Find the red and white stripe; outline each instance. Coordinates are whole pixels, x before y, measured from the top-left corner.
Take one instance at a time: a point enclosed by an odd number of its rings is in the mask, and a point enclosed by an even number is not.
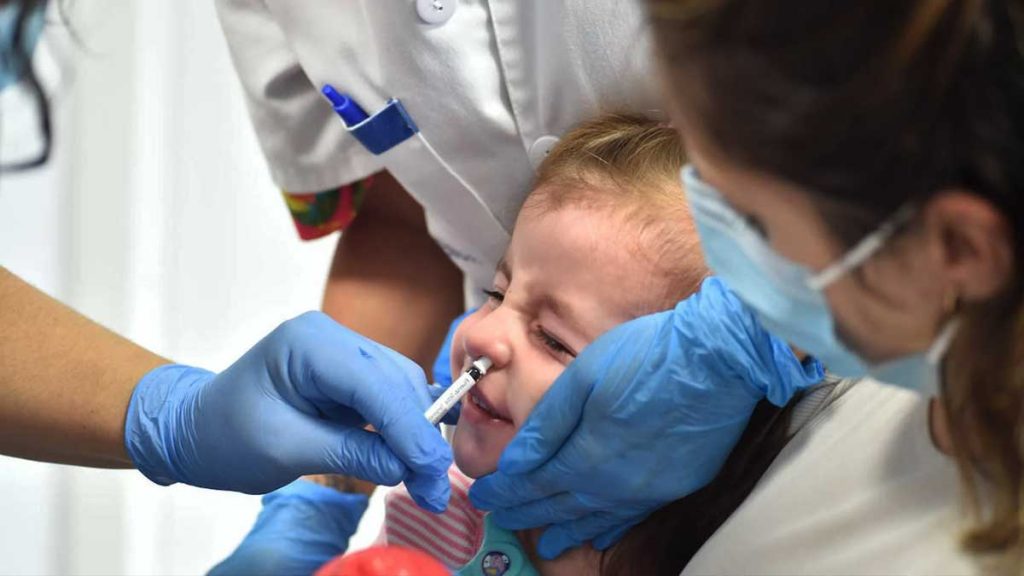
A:
[[[383,543],[420,550],[438,559],[451,570],[461,568],[473,558],[482,543],[483,536],[484,512],[474,509],[469,500],[467,492],[473,481],[453,466],[449,470],[449,479],[452,489],[452,495],[447,510],[439,515],[419,508],[403,485],[392,490],[385,496],[385,522],[382,537]]]

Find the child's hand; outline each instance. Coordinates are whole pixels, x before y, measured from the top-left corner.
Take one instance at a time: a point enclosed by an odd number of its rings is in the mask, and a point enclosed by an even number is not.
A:
[[[496,522],[509,530],[551,525],[541,537],[537,551],[550,559],[567,549],[592,540],[596,548],[605,549],[655,509],[705,486],[716,474],[744,430],[754,406],[763,398],[783,406],[796,390],[820,382],[824,370],[815,359],[802,363],[785,343],[765,332],[752,313],[716,278],[706,279],[700,292],[677,305],[676,309],[636,319],[611,330],[586,348],[549,389],[503,454],[496,473],[479,479],[470,490],[471,501],[479,508],[493,510]]]

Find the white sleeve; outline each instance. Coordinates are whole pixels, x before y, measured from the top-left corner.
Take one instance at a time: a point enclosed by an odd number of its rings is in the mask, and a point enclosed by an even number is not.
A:
[[[383,169],[381,163],[345,131],[332,109],[320,95],[319,88],[311,83],[272,12],[263,0],[216,0],[219,19],[228,43],[236,71],[242,84],[251,118],[274,180],[283,190],[291,192],[319,192],[357,181]]]

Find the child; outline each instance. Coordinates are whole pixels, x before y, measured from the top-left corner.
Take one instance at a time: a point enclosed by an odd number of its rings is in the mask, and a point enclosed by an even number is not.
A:
[[[657,529],[644,522],[618,546],[628,557],[582,547],[568,552],[553,561],[544,561],[532,553],[539,531],[509,533],[490,523],[484,513],[474,509],[465,495],[472,479],[494,471],[503,450],[539,400],[571,360],[596,337],[631,318],[667,309],[696,292],[707,273],[679,179],[685,155],[673,128],[636,116],[610,115],[582,124],[564,137],[540,167],[535,186],[521,210],[507,252],[498,267],[487,302],[460,325],[452,340],[451,373],[458,374],[480,355],[489,358],[494,366],[464,400],[452,443],[457,468],[450,472],[454,496],[447,512],[438,516],[417,508],[402,488],[388,493],[382,543],[422,549],[461,574],[513,575],[542,574],[546,576],[621,573],[636,569],[639,554],[660,554],[647,549]],[[706,489],[694,496],[703,501],[700,520],[689,521],[682,530],[701,525],[694,550],[717,526],[703,520],[724,515],[711,513]],[[689,555],[675,545],[668,561],[646,565],[678,574]],[[661,526],[673,525],[674,519],[696,513],[671,504],[673,517],[651,516]],[[767,416],[770,427],[779,428],[772,415]]]

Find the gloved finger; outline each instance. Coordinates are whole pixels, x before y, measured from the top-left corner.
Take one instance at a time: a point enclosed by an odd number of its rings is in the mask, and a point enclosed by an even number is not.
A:
[[[352,476],[381,485],[394,486],[408,476],[409,470],[378,434],[363,429],[340,426],[325,420],[310,420],[294,427],[292,433],[303,441],[295,446],[291,446],[289,458],[304,468],[323,466],[319,473],[332,473]]]
[[[360,367],[360,372],[369,372],[375,376],[372,382],[358,379],[352,381],[352,370],[334,357],[328,365],[316,364],[316,376],[319,388],[335,402],[353,408],[372,425],[397,457],[411,470],[429,476],[437,476],[446,472],[451,463],[451,451],[449,446],[422,414],[431,401],[423,374],[412,362],[394,352],[367,340],[360,348],[361,361],[369,366]]]
[[[447,473],[440,476],[428,476],[417,473],[412,473],[405,479],[405,485],[414,501],[420,507],[435,513],[441,513],[446,509],[451,496],[451,485]]]
[[[491,512],[492,519],[500,526],[508,530],[524,530],[582,518],[595,510],[593,503],[587,502],[577,495],[566,492],[511,508],[503,508]]]
[[[606,550],[617,543],[637,524],[642,520],[638,520],[621,524],[617,527],[602,534],[592,540],[593,547],[598,550]]]
[[[509,474],[526,474],[543,465],[556,455],[563,444],[577,428],[592,387],[586,379],[582,378],[585,366],[578,363],[582,357],[571,363],[546,392],[503,452],[498,465],[499,471]]]
[[[550,560],[555,558],[567,550],[573,548],[578,547],[598,536],[621,527],[624,521],[618,513],[598,512],[579,519],[551,526],[543,532],[538,542],[537,551],[542,558]],[[637,523],[636,522],[628,523],[629,528]]]
[[[539,482],[533,474],[521,475],[511,475],[503,473],[499,470],[476,480],[469,489],[469,496],[472,503],[478,509],[491,511],[512,508],[550,497],[566,491],[563,489],[550,486],[541,478]]]
[[[413,393],[421,414],[432,404],[433,396],[430,390],[431,386],[425,379],[425,375],[421,367],[410,360],[401,354],[384,346],[380,346],[383,353],[390,358],[393,363],[401,369],[405,377],[405,381],[410,384],[410,389]]]

